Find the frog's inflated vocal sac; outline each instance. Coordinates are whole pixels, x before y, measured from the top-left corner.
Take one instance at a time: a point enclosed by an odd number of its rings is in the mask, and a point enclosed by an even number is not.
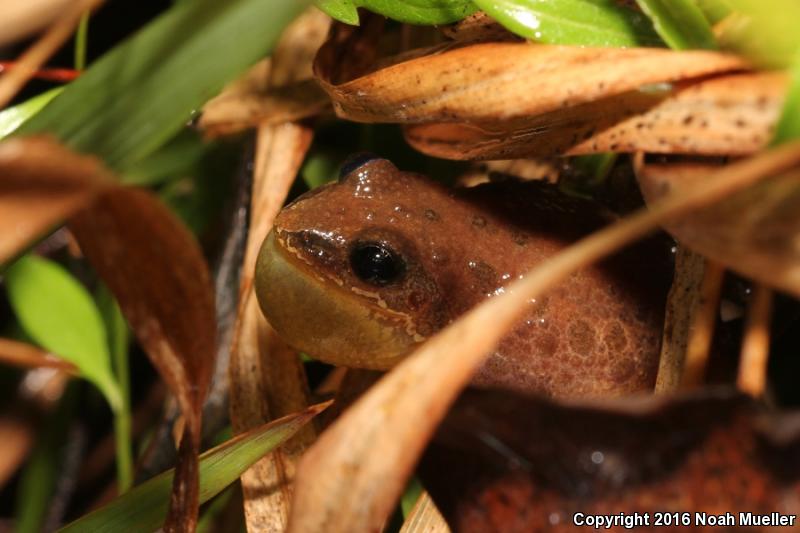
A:
[[[321,187],[297,199],[280,213],[260,252],[256,274],[256,289],[262,309],[274,328],[290,345],[326,362],[357,368],[387,369],[429,337],[476,304],[503,291],[503,287],[566,246],[608,222],[596,204],[564,195],[551,185],[533,182],[505,182],[452,191],[422,176],[400,171],[386,159],[362,157],[347,164],[338,183]],[[653,388],[657,366],[664,301],[668,283],[667,250],[651,241],[577,274],[543,297],[532,301],[524,319],[507,335],[476,376],[472,384],[538,392],[557,397],[621,394]]]

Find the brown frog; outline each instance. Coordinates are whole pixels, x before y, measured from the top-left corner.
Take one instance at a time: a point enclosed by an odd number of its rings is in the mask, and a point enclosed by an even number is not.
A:
[[[277,332],[294,347],[328,363],[359,368],[388,369],[425,340],[473,306],[504,291],[506,285],[568,245],[609,222],[609,216],[594,202],[564,195],[554,186],[539,182],[504,182],[451,190],[420,175],[399,171],[390,161],[362,155],[346,163],[339,181],[316,189],[298,198],[281,212],[261,250],[256,271],[256,289],[261,308]],[[653,388],[658,360],[664,302],[669,280],[667,249],[651,240],[577,274],[545,296],[531,301],[528,313],[503,340],[475,377],[472,384],[543,393],[552,396],[618,395]]]

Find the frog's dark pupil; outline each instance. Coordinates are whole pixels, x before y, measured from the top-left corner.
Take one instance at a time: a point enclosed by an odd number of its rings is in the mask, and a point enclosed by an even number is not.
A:
[[[351,265],[356,276],[366,282],[376,285],[385,285],[399,278],[405,269],[405,265],[401,257],[384,243],[357,243],[352,250],[350,256]]]

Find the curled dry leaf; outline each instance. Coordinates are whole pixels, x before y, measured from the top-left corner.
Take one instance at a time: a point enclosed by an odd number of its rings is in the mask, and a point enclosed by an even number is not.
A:
[[[365,122],[427,123],[458,120],[479,123],[503,123],[509,127],[523,125],[531,117],[631,91],[648,84],[676,81],[746,68],[747,64],[737,56],[705,51],[678,52],[662,49],[591,48],[510,43],[487,43],[440,49],[435,53],[400,62],[352,80],[338,82],[336,41],[329,41],[320,50],[315,62],[315,73],[322,86],[331,97],[337,114],[346,119]]]
[[[420,470],[423,482],[455,532],[512,531],[563,532],[576,530],[572,516],[625,512],[650,513],[652,529],[654,512],[692,512],[693,530],[707,530],[694,521],[694,512],[718,514],[741,512],[798,514],[800,507],[796,496],[800,483],[800,467],[791,458],[800,453],[800,426],[797,412],[771,413],[732,391],[711,389],[685,396],[628,398],[623,401],[568,406],[500,391],[467,391],[448,416],[423,459]]]
[[[533,116],[519,128],[504,123],[483,125],[457,122],[408,125],[405,130],[407,140],[416,148],[431,155],[453,159],[486,159],[564,154],[577,155],[612,151],[717,155],[745,155],[754,153],[766,146],[777,122],[788,84],[788,78],[782,73],[764,72],[726,75],[697,82],[677,83],[670,91],[649,93],[629,92]]]
[[[101,191],[114,185],[113,177],[96,159],[78,155],[47,139],[12,139],[0,143],[0,240],[0,263],[8,261],[31,245],[33,241],[62,222],[67,217],[90,202]]]
[[[680,241],[699,253],[711,258],[742,274],[795,295],[800,295],[800,242],[797,237],[800,232],[800,169],[796,167],[784,169],[779,177],[740,192],[721,202],[679,220],[667,224],[665,228]],[[659,164],[644,163],[640,162],[637,166],[637,176],[646,202],[654,202],[668,193],[678,194],[707,179],[712,174],[719,171],[716,165],[693,161]]]
[[[313,80],[304,80],[299,82],[281,87],[268,89],[258,92],[226,93],[208,103],[204,109],[198,125],[210,136],[228,135],[261,125],[270,125],[296,121],[320,114],[330,106],[329,98]]]
[[[103,192],[94,204],[71,217],[69,225],[87,258],[116,297],[123,312],[141,344],[176,398],[183,412],[186,429],[180,448],[171,509],[165,529],[177,531],[188,530],[193,527],[197,511],[197,462],[201,433],[200,411],[209,384],[215,353],[215,322],[213,292],[208,269],[199,246],[189,231],[155,196],[145,190],[117,187]]]
[[[342,532],[379,530],[400,494],[406,479],[431,435],[460,390],[465,386],[480,363],[528,306],[531,298],[537,297],[576,270],[594,262],[653,230],[658,225],[709,204],[775,173],[800,164],[800,142],[781,147],[721,171],[703,182],[587,237],[553,257],[507,288],[505,293],[487,300],[431,338],[383,378],[326,430],[304,456],[298,471],[294,504],[289,525],[289,532]]]
[[[351,120],[370,122],[394,122],[406,124],[406,138],[415,148],[430,155],[453,159],[497,159],[613,151],[740,155],[751,154],[765,147],[777,120],[788,83],[783,73],[732,74],[750,68],[744,60],[733,55],[703,51],[673,51],[662,49],[579,48],[504,42],[459,45],[422,50],[378,62],[355,72],[345,72],[338,59],[345,50],[356,50],[371,38],[366,29],[359,33],[331,38],[320,51],[315,64],[316,75],[334,103],[337,114]]]

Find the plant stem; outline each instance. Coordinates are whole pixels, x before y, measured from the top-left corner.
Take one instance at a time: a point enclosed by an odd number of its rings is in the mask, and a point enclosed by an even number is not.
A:
[[[76,32],[74,54],[74,65],[75,69],[81,71],[85,69],[86,65],[86,61],[88,38],[88,31],[90,15],[88,10],[81,18]]]

